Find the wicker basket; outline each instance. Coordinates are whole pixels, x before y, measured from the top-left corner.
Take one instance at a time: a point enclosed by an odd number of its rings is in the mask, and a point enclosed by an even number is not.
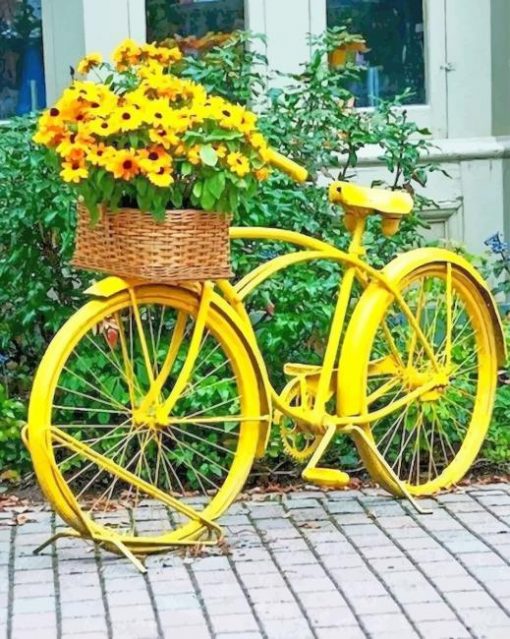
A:
[[[72,262],[74,266],[89,270],[105,272],[126,278],[147,280],[164,283],[231,278],[229,231],[230,216],[193,210],[168,210],[164,222],[157,222],[148,214],[136,209],[123,208],[114,213],[104,212],[96,225],[91,228],[89,210],[79,203],[75,252]]]

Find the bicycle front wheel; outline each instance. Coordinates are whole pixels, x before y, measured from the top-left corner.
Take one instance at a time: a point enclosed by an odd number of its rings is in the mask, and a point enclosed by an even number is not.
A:
[[[404,304],[382,288],[368,292],[354,313],[346,339],[357,345],[357,362],[350,383],[360,383],[362,400],[360,413],[382,415],[363,426],[366,434],[399,479],[412,495],[430,495],[460,481],[477,457],[490,423],[497,380],[497,348],[492,316],[480,288],[466,272],[454,262],[446,261],[438,263],[425,263],[415,268],[396,283],[401,299],[410,311],[410,317],[404,311]],[[354,437],[365,465],[375,480],[391,492],[400,494],[398,486],[361,437]],[[419,336],[420,330],[428,346]],[[363,336],[357,334],[362,326]],[[419,391],[428,385],[427,392]]]
[[[157,411],[146,410],[141,418],[140,409],[154,379],[165,370],[165,381],[154,403],[159,408],[172,391],[185,363],[201,300],[187,289],[158,286],[146,286],[135,289],[136,303],[127,291],[104,300],[92,300],[76,313],[57,334],[44,357],[34,381],[29,414],[29,442],[36,474],[43,492],[63,519],[82,534],[98,532],[104,536],[114,530],[127,546],[144,553],[161,550],[168,545],[199,537],[205,530],[203,520],[212,520],[221,515],[240,492],[251,468],[260,431],[261,407],[256,374],[250,356],[236,330],[212,304],[207,316],[199,353],[166,423],[158,423]],[[179,507],[182,503],[192,507],[203,519],[192,518]],[[175,508],[163,496],[171,495]]]

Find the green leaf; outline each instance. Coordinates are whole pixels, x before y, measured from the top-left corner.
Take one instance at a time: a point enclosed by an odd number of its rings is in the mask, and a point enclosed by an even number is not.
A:
[[[225,174],[218,172],[207,178],[204,183],[204,188],[216,199],[220,198],[225,188],[226,182]]]
[[[212,166],[210,167],[216,166],[218,160],[218,156],[214,148],[210,145],[203,145],[200,150],[200,157],[203,163],[207,166]]]

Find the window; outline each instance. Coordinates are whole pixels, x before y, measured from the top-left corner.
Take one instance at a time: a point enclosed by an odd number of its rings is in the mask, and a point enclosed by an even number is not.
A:
[[[46,102],[44,76],[41,13],[41,0],[0,0],[0,119],[33,111],[44,107]]]
[[[147,38],[149,42],[162,40],[178,36],[187,39],[185,43],[190,53],[200,50],[217,41],[217,38],[236,30],[241,30],[245,28],[244,13],[244,0],[146,0],[147,14]]]
[[[423,0],[327,0],[327,19],[329,27],[347,25],[351,32],[363,34],[369,51],[356,53],[359,62],[366,68],[362,75],[362,79],[354,88],[360,106],[372,106],[380,99],[391,99],[408,88],[412,91],[412,96],[406,102],[423,105],[426,101],[425,82],[424,21]]]

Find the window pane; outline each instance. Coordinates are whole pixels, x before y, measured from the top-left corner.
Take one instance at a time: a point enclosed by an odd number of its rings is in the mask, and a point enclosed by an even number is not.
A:
[[[191,53],[195,49],[206,47],[208,42],[213,43],[215,38],[205,38],[203,37],[230,33],[235,30],[244,30],[244,0],[146,0],[147,16],[147,38],[149,42],[162,40],[169,37],[181,36],[188,39],[189,48]],[[197,42],[196,38],[201,38],[203,42]]]
[[[351,32],[362,34],[366,40],[369,51],[364,53],[356,53],[359,62],[368,69],[362,74],[362,80],[354,87],[359,106],[372,106],[378,98],[389,99],[401,94],[407,87],[413,91],[413,95],[407,102],[419,104],[426,102],[425,81],[423,10],[422,0],[327,0],[328,27],[347,25]]]
[[[41,12],[41,0],[0,0],[0,119],[29,112],[44,107],[46,103],[44,77]]]

